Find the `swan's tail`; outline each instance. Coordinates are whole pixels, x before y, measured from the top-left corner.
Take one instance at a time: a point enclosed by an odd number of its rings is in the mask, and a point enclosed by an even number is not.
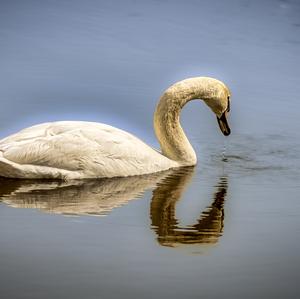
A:
[[[25,179],[59,179],[66,180],[70,178],[74,177],[74,173],[71,171],[63,170],[52,167],[34,165],[20,164],[11,161],[2,156],[3,154],[0,150],[0,177],[12,178]]]
[[[4,158],[2,153],[0,150],[0,175],[1,177],[14,178],[21,178],[22,176],[20,169],[17,164],[8,160]]]

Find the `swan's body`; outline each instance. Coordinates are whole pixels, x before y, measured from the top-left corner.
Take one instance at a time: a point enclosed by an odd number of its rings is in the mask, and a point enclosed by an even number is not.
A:
[[[16,178],[31,178],[80,179],[89,178],[120,177],[138,175],[163,171],[171,168],[197,164],[196,155],[181,127],[179,121],[180,110],[191,99],[203,99],[217,115],[221,129],[226,136],[230,133],[225,117],[229,102],[229,90],[223,83],[215,79],[203,77],[198,77],[184,80],[173,85],[162,95],[154,116],[154,128],[162,149],[162,154],[150,147],[136,137],[122,130],[100,123],[74,121],[66,121],[40,124],[26,129],[0,140],[0,176]]]
[[[169,159],[153,149],[134,136],[122,130],[103,124],[90,122],[68,121],[63,121],[59,122],[46,123],[27,128],[14,135],[8,137],[0,141],[0,170],[5,172],[5,176],[9,177],[30,178],[66,178],[70,179],[100,177],[113,177],[120,176],[137,175],[156,172],[157,169],[164,170],[174,167],[179,166],[178,163]]]

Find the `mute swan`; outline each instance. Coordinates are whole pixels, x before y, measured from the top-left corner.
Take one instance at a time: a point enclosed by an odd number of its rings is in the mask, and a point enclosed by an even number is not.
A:
[[[132,176],[163,171],[175,167],[196,165],[197,160],[196,155],[180,124],[180,111],[187,102],[194,99],[202,99],[216,115],[221,130],[226,137],[230,132],[226,117],[230,109],[230,92],[226,85],[220,81],[209,77],[195,77],[178,82],[167,89],[161,97],[154,115],[154,128],[161,147],[162,154],[129,133],[111,126],[99,123],[75,121],[63,121],[39,124],[22,130],[17,133],[0,140],[0,176],[13,178],[44,179],[77,179]]]

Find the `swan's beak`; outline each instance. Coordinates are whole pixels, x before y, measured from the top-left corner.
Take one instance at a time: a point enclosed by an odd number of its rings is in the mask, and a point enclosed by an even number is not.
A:
[[[225,136],[226,136],[230,135],[231,131],[227,121],[227,111],[226,111],[221,115],[220,119],[218,116],[217,118],[220,129]]]

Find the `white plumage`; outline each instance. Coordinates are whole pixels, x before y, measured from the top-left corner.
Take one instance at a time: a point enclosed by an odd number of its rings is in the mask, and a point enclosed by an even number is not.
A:
[[[171,86],[163,95],[156,110],[154,123],[156,134],[161,144],[162,154],[149,146],[139,139],[131,134],[111,126],[99,123],[75,121],[64,121],[40,124],[23,130],[0,141],[0,176],[16,178],[40,178],[75,179],[133,176],[161,171],[185,165],[195,165],[196,157],[192,147],[189,143],[179,123],[179,113],[184,104],[190,100],[196,98],[202,98],[220,118],[228,108],[229,91],[223,83],[212,78],[198,77],[184,80]]]
[[[110,177],[136,175],[155,172],[159,166],[162,171],[173,166],[177,166],[176,162],[170,160],[153,149],[134,136],[124,131],[104,124],[88,122],[64,121],[59,122],[41,124],[25,129],[14,135],[8,137],[0,141],[0,165],[2,171],[6,169],[6,176],[26,178],[66,178],[70,179],[98,177]]]

